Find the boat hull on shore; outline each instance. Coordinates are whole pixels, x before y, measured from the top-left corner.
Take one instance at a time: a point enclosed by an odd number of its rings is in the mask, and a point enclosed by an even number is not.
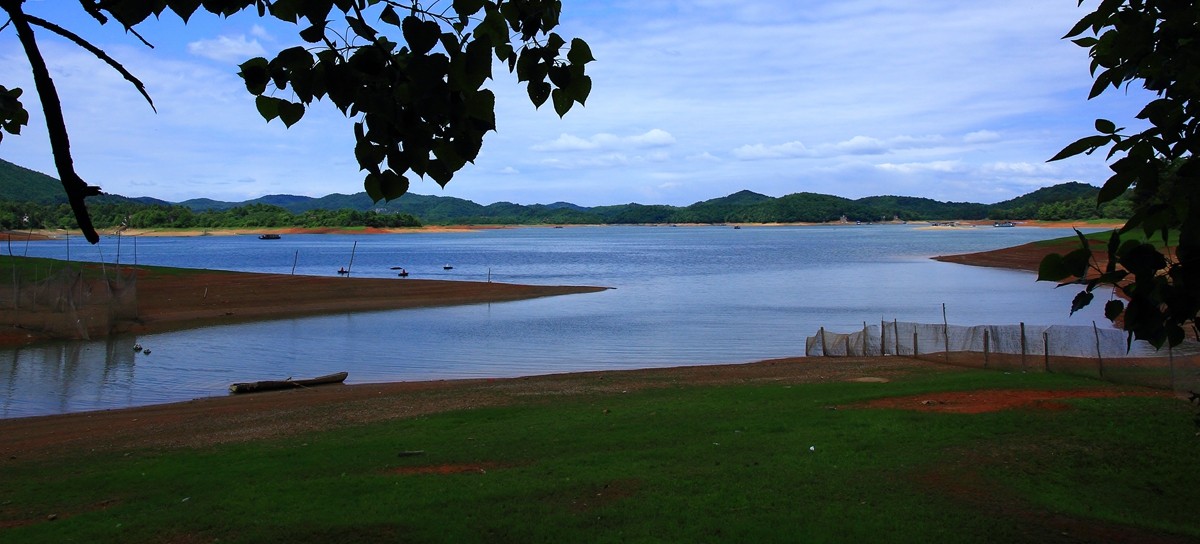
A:
[[[231,384],[229,388],[231,393],[237,394],[308,387],[343,383],[348,375],[347,371],[309,379],[293,380],[289,379],[284,380],[248,382]]]

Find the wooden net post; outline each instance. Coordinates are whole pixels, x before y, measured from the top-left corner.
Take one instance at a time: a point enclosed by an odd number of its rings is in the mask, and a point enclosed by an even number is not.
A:
[[[900,355],[899,334],[898,325],[898,321],[894,318],[893,324],[894,328],[895,353],[896,355]]]
[[[986,328],[984,328],[983,337],[983,344],[984,366],[985,369],[989,367],[989,330]]]
[[[1023,373],[1027,367],[1026,359],[1027,349],[1027,344],[1025,330],[1025,325],[1022,321],[1020,324],[1020,330],[1021,364]]]
[[[943,328],[944,350],[944,354],[945,362],[949,364],[949,353],[950,353],[948,337],[948,323],[946,311],[946,307],[945,303],[942,304],[943,314]]]
[[[1043,331],[1043,335],[1044,358],[1044,369],[1046,372],[1050,372],[1049,363],[1049,349],[1048,332]]]

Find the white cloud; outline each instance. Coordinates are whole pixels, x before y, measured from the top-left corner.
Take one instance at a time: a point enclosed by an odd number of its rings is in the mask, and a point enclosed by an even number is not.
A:
[[[188,44],[189,53],[202,57],[222,62],[241,62],[252,57],[263,56],[267,53],[257,39],[247,39],[246,35],[232,36],[222,36],[212,39],[195,41]]]
[[[950,173],[962,171],[962,166],[959,161],[947,160],[945,161],[935,161],[919,163],[905,163],[901,164],[885,163],[877,165],[876,168],[885,171],[908,175],[926,172],[931,172]]]
[[[254,24],[251,29],[250,34],[255,37],[261,39],[265,41],[270,42],[274,41],[274,38],[269,31],[267,31],[262,25]]]
[[[1028,176],[1038,176],[1057,173],[1060,170],[1055,165],[1043,163],[1013,162],[996,162],[983,165],[981,170],[988,173],[1007,174],[1014,174]]]
[[[744,145],[732,151],[733,156],[742,160],[756,160],[786,158],[808,156],[813,154],[801,141],[792,141],[786,143],[768,146],[763,144]]]
[[[582,151],[636,148],[648,148],[669,146],[675,143],[675,138],[667,131],[655,128],[641,134],[623,137],[608,133],[599,133],[585,139],[574,135],[564,133],[554,140],[533,145],[531,149],[535,151]]]
[[[643,134],[632,136],[626,139],[629,144],[642,147],[653,147],[668,146],[676,142],[675,138],[669,133],[663,130],[655,128]]]
[[[1000,139],[1000,135],[994,131],[986,130],[981,130],[969,133],[964,136],[963,141],[968,144],[994,142]]]

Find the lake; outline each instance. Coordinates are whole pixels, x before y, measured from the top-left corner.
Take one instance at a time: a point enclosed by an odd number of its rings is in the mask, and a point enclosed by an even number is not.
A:
[[[347,370],[350,383],[514,376],[592,370],[731,363],[804,355],[804,340],[820,327],[846,333],[883,320],[941,323],[943,302],[950,324],[1105,324],[1101,303],[1069,317],[1070,300],[1078,290],[1035,281],[1034,273],[957,265],[930,260],[931,256],[988,250],[1073,234],[1070,229],[992,228],[927,229],[917,225],[848,225],[804,227],[611,227],[523,228],[462,232],[379,235],[285,235],[278,241],[250,236],[106,238],[96,247],[80,240],[11,244],[12,253],[78,260],[279,273],[333,276],[340,267],[351,266],[354,277],[397,277],[390,267],[403,266],[415,278],[613,287],[603,292],[495,304],[328,315],[89,341],[60,342],[0,351],[0,416],[5,418],[163,403],[226,394],[230,382],[309,377]],[[151,356],[133,352],[135,342],[152,350]]]

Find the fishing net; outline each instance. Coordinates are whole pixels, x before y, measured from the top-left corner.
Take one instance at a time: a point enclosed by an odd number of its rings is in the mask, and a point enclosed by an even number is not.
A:
[[[69,265],[59,269],[33,270],[19,270],[14,263],[8,286],[0,287],[0,309],[4,317],[1,323],[58,338],[90,339],[94,335],[103,336],[118,329],[121,324],[137,318],[137,286],[135,270],[100,266],[99,270],[89,267]]]

